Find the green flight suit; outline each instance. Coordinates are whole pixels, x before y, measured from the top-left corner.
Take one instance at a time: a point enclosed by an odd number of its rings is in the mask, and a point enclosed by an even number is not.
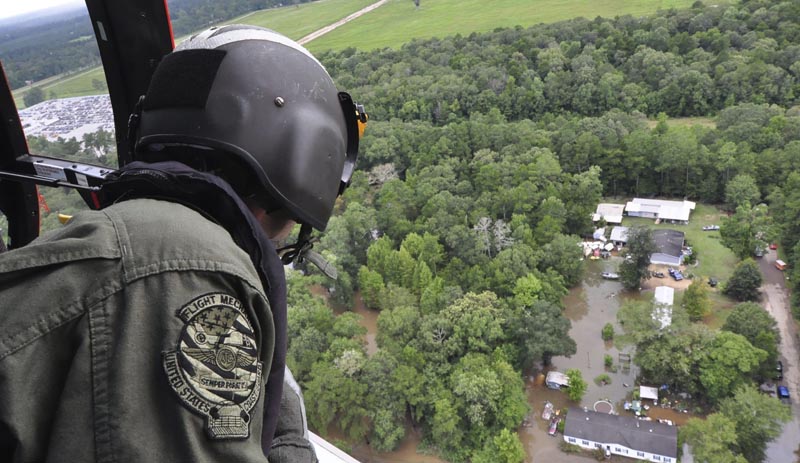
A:
[[[78,213],[67,226],[39,238],[26,247],[0,255],[0,461],[27,462],[125,462],[266,462],[261,447],[261,421],[264,405],[264,383],[271,364],[275,335],[270,307],[257,273],[247,254],[234,244],[226,230],[188,207],[167,201],[140,199],[120,202],[103,210]],[[289,443],[288,458],[303,456],[303,462],[316,460],[306,440],[276,436],[276,442]],[[281,428],[296,430],[297,426],[284,424]]]

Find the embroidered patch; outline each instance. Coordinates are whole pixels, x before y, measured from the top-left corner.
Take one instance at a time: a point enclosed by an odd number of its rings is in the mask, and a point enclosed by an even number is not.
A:
[[[175,313],[185,324],[178,341],[176,350],[163,353],[163,365],[170,385],[185,406],[195,413],[205,417],[208,435],[214,439],[240,439],[249,437],[250,412],[258,400],[261,387],[262,363],[257,361],[258,355],[254,332],[237,299],[225,294],[213,293],[197,297]]]

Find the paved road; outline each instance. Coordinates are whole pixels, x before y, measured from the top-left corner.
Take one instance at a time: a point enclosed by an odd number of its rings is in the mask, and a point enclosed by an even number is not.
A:
[[[779,350],[784,366],[784,379],[782,383],[788,387],[793,401],[792,409],[793,413],[793,420],[785,425],[783,434],[775,441],[771,442],[767,449],[767,463],[783,463],[800,462],[795,452],[800,448],[800,401],[800,345],[797,328],[791,313],[789,293],[785,284],[785,274],[777,269],[774,265],[777,256],[775,251],[771,251],[758,261],[764,278],[762,290],[764,308],[776,319],[780,331],[781,339]]]

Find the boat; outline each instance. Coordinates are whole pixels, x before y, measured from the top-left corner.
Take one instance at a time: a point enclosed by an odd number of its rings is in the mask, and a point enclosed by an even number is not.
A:
[[[552,416],[554,411],[554,407],[552,403],[548,401],[548,402],[545,403],[544,409],[542,413],[542,419],[547,420],[549,420]]]
[[[620,279],[619,274],[610,272],[602,272],[601,275],[603,278],[613,280]]]

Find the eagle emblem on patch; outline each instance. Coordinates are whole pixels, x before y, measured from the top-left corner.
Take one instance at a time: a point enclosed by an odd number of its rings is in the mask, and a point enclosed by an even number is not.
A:
[[[211,293],[195,298],[175,313],[184,323],[175,351],[163,352],[163,365],[170,385],[182,403],[190,410],[206,418],[206,431],[212,439],[243,439],[249,437],[250,412],[258,401],[261,389],[262,363],[258,361],[258,350],[253,329],[242,309],[238,299],[224,293]]]

